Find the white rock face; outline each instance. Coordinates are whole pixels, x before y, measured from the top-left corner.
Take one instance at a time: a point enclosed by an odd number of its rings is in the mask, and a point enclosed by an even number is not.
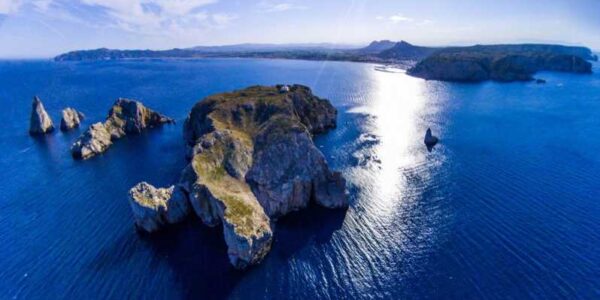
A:
[[[61,131],[68,131],[73,129],[79,127],[79,126],[81,122],[85,117],[83,113],[79,112],[72,108],[66,108],[62,111],[62,115],[60,127]]]
[[[53,122],[45,110],[43,105],[40,99],[37,96],[33,98],[32,106],[32,110],[30,120],[30,127],[29,132],[31,135],[44,134],[51,132],[54,130]]]
[[[186,198],[181,193],[180,188],[173,186],[166,188],[157,188],[145,182],[141,182],[132,188],[129,193],[129,202],[135,219],[136,227],[147,232],[153,232],[158,230],[167,224],[173,224],[182,221],[187,216],[190,211],[190,207]]]

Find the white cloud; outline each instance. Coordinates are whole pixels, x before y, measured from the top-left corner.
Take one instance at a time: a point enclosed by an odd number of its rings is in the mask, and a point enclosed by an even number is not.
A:
[[[228,25],[232,21],[238,18],[236,15],[226,14],[221,13],[217,13],[212,15],[212,19],[217,26],[224,26]]]
[[[281,12],[293,10],[303,10],[307,9],[307,7],[302,5],[298,5],[290,2],[279,2],[265,1],[261,1],[258,5],[261,11],[266,12]]]
[[[397,15],[393,15],[388,18],[392,23],[407,22],[411,22],[414,20],[411,18],[406,17],[401,14],[395,14]]]
[[[398,13],[400,14],[397,14],[389,16],[376,16],[376,19],[382,21],[387,21],[395,24],[403,22],[409,23],[407,22],[412,22],[415,20],[414,19],[407,17],[402,14]]]
[[[17,12],[21,7],[24,3],[24,1],[18,0],[0,0],[0,14],[12,14]]]
[[[115,28],[139,34],[170,37],[187,35],[192,36],[211,28],[222,28],[228,26],[237,16],[233,15],[215,12],[210,14],[205,7],[219,0],[0,0],[0,14],[18,13],[20,9],[24,11],[29,10],[44,14],[48,18],[87,25],[92,27],[107,28]]]

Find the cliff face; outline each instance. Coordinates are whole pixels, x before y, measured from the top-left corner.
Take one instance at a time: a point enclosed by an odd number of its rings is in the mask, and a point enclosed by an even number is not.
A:
[[[448,48],[436,52],[423,60],[408,71],[410,75],[426,79],[449,81],[477,82],[486,80],[509,81],[521,81],[532,80],[535,73],[539,71],[556,71],[578,73],[591,73],[591,63],[585,60],[593,58],[589,49],[580,47],[570,47],[546,45],[499,45],[495,46],[483,46]]]
[[[161,114],[146,108],[143,104],[138,101],[120,98],[115,103],[109,111],[109,115],[104,123],[98,123],[94,124],[73,144],[71,149],[73,157],[83,159],[87,159],[105,151],[111,146],[113,141],[122,137],[128,134],[138,134],[147,128],[152,128],[167,123],[171,123],[175,121]]]
[[[189,202],[183,196],[180,189],[174,186],[167,188],[157,188],[145,182],[141,182],[132,188],[129,193],[129,202],[135,218],[135,222],[138,229],[148,232],[152,232],[160,229],[163,225],[176,223],[183,220],[189,214]]]
[[[323,156],[313,143],[312,134],[321,133],[335,127],[337,112],[328,101],[314,96],[308,87],[295,85],[286,89],[281,86],[269,87],[257,86],[238,91],[210,96],[195,105],[184,124],[184,138],[188,147],[189,164],[183,171],[178,186],[189,202],[192,209],[206,225],[213,226],[222,225],[231,264],[237,268],[243,268],[261,261],[270,250],[273,233],[271,227],[272,219],[305,207],[312,201],[329,208],[344,207],[348,205],[345,189],[345,181],[340,173],[330,171]],[[152,230],[160,221],[152,222],[144,221]],[[157,219],[162,214],[152,212]],[[140,217],[153,214],[139,213]],[[137,193],[139,189],[134,188],[131,193]]]

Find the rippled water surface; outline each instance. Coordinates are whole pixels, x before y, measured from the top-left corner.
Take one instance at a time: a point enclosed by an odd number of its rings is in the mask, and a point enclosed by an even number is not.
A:
[[[214,59],[208,60],[59,63],[40,61],[0,61],[0,154],[0,299],[77,298],[81,299],[166,298],[280,298],[327,299],[352,298],[497,299],[600,298],[600,78],[597,64],[594,75],[539,74],[548,84],[510,83],[454,84],[420,80],[401,74],[374,71],[372,64],[267,60]],[[262,264],[243,273],[230,269],[220,228],[206,228],[195,219],[150,237],[140,237],[134,230],[126,191],[142,179],[160,187],[174,183],[185,164],[181,125],[193,103],[210,94],[258,84],[299,83],[311,86],[317,95],[330,99],[340,112],[337,129],[315,140],[333,168],[341,170],[347,179],[352,204],[347,211],[335,211],[314,207],[279,220],[273,249]],[[104,155],[84,162],[72,160],[68,147],[82,131],[31,138],[27,133],[32,95],[39,95],[57,126],[62,107],[73,106],[88,115],[83,127],[103,119],[116,97],[132,97],[178,120],[177,124],[120,140]],[[442,142],[429,153],[423,144],[423,134],[429,126]]]

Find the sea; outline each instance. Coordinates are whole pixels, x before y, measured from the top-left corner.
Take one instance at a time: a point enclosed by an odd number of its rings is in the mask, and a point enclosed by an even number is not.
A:
[[[594,63],[592,75],[543,72],[535,76],[548,82],[480,83],[473,84],[426,81],[398,72],[381,72],[372,64],[361,63],[229,58],[225,59],[56,62],[49,60],[0,60],[0,299],[600,299],[600,64]],[[308,85],[316,95],[329,99],[338,111],[338,128],[313,139],[332,169],[341,171],[345,177],[351,206],[346,210],[330,210],[314,205],[276,221],[272,250],[261,264],[241,272],[229,266],[222,229],[205,227],[196,217],[152,235],[140,235],[135,231],[127,191],[141,180],[162,188],[176,183],[186,164],[182,125],[192,106],[208,95],[257,85],[298,84]],[[112,104],[120,97],[136,99],[155,110],[175,118],[178,123],[120,139],[104,154],[82,162],[72,159],[69,146],[90,125],[105,119]],[[72,107],[87,115],[80,129],[65,133],[58,131],[38,138],[27,135],[33,95],[40,97],[57,128],[63,108]],[[422,141],[428,127],[441,141],[430,151]]]

